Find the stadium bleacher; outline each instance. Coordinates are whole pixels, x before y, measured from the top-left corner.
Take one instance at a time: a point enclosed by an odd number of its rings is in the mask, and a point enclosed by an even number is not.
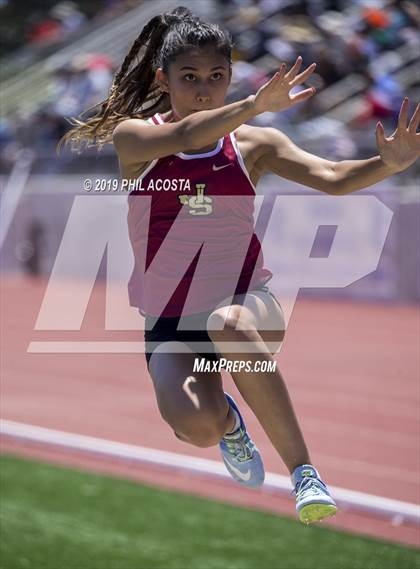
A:
[[[338,0],[292,2],[287,0],[208,0],[204,2],[183,2],[202,17],[217,18],[232,34],[235,43],[233,77],[228,101],[239,99],[253,92],[271,76],[282,59],[289,63],[302,54],[305,64],[317,61],[317,72],[310,80],[319,93],[303,106],[275,116],[267,113],[254,120],[256,124],[273,125],[283,130],[309,150],[315,151],[313,142],[333,132],[335,137],[354,139],[354,144],[344,144],[345,152],[352,147],[355,158],[363,138],[358,131],[378,119],[392,124],[404,93],[415,100],[419,92],[418,56],[420,42],[416,27],[420,19],[420,12],[414,2],[385,1],[371,3],[360,1],[350,3]],[[0,127],[0,158],[3,171],[7,170],[13,149],[28,146],[37,147],[41,153],[50,153],[67,127],[66,117],[77,116],[85,109],[106,98],[113,74],[138,32],[152,15],[174,8],[179,3],[169,0],[135,2],[131,0],[91,0],[84,3],[31,0],[32,9],[20,14],[14,3],[4,1],[0,9],[3,25],[9,30],[2,54],[2,117]],[[60,30],[58,34],[39,31],[39,22],[54,20]],[[374,139],[360,149],[360,156],[373,148]],[[339,154],[330,158],[340,158],[340,144],[335,144]]]

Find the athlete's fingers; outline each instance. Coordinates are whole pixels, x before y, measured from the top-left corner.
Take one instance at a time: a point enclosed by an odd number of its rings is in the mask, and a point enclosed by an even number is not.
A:
[[[285,76],[286,79],[291,80],[296,76],[299,71],[302,64],[302,58],[303,57],[299,56],[294,64],[287,74]]]
[[[280,67],[280,69],[278,73],[279,78],[282,79],[284,78],[286,71],[286,64],[284,63],[282,63]]]
[[[409,106],[408,98],[406,97],[405,97],[402,103],[399,114],[398,123],[398,128],[402,129],[406,129],[407,127],[408,112]]]
[[[294,78],[289,84],[292,87],[296,85],[298,85],[302,83],[312,74],[316,67],[316,63],[312,63],[308,68]]]
[[[278,81],[283,79],[284,77],[285,72],[286,68],[286,64],[284,63],[282,63],[280,67],[279,71],[277,71],[267,83],[267,85],[272,85]]]
[[[280,71],[278,71],[268,80],[264,86],[264,88],[268,86],[274,85],[278,80],[280,76]]]
[[[420,122],[420,103],[418,103],[414,113],[411,119],[409,124],[408,129],[410,133],[416,133],[418,127]]]
[[[315,94],[316,90],[313,86],[311,88],[301,91],[295,95],[292,95],[290,98],[293,104],[302,102],[308,99]]]
[[[382,124],[383,123],[378,122],[376,126],[376,130],[375,135],[376,133],[376,139],[378,147],[382,146],[386,141],[385,136],[384,128]]]

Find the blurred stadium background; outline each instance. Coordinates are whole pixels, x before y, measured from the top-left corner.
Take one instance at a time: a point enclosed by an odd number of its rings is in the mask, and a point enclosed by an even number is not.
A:
[[[133,329],[105,330],[103,313],[106,300],[107,256],[102,257],[81,329],[58,325],[53,332],[35,328],[36,321],[75,197],[84,195],[83,178],[118,178],[118,162],[112,147],[75,154],[66,148],[58,158],[54,147],[68,127],[68,120],[106,97],[115,71],[143,26],[153,16],[182,4],[229,29],[235,41],[233,76],[228,103],[256,91],[275,72],[281,60],[290,63],[302,54],[304,66],[316,61],[318,70],[311,80],[318,94],[307,103],[284,113],[259,115],[252,124],[278,127],[303,149],[333,160],[365,158],[376,154],[374,130],[378,118],[391,133],[404,95],[410,96],[412,112],[419,97],[420,10],[416,2],[376,0],[259,0],[85,0],[81,1],[29,0],[22,2],[0,0],[1,62],[0,176],[1,180],[0,245],[1,249],[2,445],[4,452],[149,482],[138,495],[146,516],[153,518],[154,533],[147,530],[138,511],[131,525],[106,525],[119,496],[128,502],[120,516],[130,516],[137,491],[122,489],[112,480],[105,493],[98,478],[64,482],[64,474],[9,458],[3,461],[3,567],[256,567],[312,567],[314,558],[318,567],[414,567],[419,560],[413,550],[394,547],[393,541],[420,547],[418,524],[419,478],[419,375],[420,223],[419,162],[406,171],[359,194],[375,196],[392,210],[392,220],[376,271],[346,287],[301,289],[282,352],[278,357],[315,458],[330,483],[340,488],[394,500],[386,505],[374,500],[342,494],[342,514],[327,525],[388,540],[388,545],[360,540],[347,544],[345,534],[295,528],[292,522],[282,520],[277,541],[274,528],[280,519],[257,518],[257,509],[292,515],[294,502],[286,497],[283,477],[261,493],[245,492],[210,470],[212,463],[198,473],[196,459],[218,460],[217,449],[193,449],[176,440],[158,415],[142,353],[43,353],[29,347],[37,342],[139,341],[141,333]],[[168,467],[169,458],[155,461],[96,451],[51,438],[56,430],[169,452],[183,458],[175,467]],[[373,208],[355,218],[344,197],[337,204],[339,222],[352,226],[359,237],[346,243],[351,258],[369,256],[385,223]],[[78,229],[78,270],[70,268],[61,302],[65,304],[79,293],[80,278],[93,269],[83,265],[83,254],[91,236],[102,232],[105,219],[98,214]],[[153,485],[246,506],[252,510],[216,510],[219,506],[166,502]],[[272,196],[317,195],[308,189],[267,174],[257,188],[266,201]],[[269,471],[284,477],[286,472],[251,413],[246,414],[266,459]],[[333,234],[317,233],[319,256],[327,257]],[[303,225],[318,215],[309,202],[303,203],[297,223]],[[95,520],[82,510],[90,498],[94,509],[104,507],[103,516]],[[69,494],[75,489],[81,505],[77,506],[59,492],[61,482]],[[274,260],[278,244],[267,240],[263,251]],[[160,556],[157,542],[160,533],[172,545]],[[68,536],[78,523],[92,539]],[[49,442],[34,429],[18,430],[24,425],[48,428]],[[296,230],[289,248],[298,250],[304,237]],[[207,527],[210,519],[215,528],[198,537],[195,526]],[[31,473],[36,483],[17,479],[21,471]],[[252,555],[237,557],[247,539]],[[287,274],[287,262],[271,268]],[[247,538],[232,535],[235,523]],[[82,538],[83,561],[75,552]],[[17,535],[35,535],[37,539],[17,539]],[[285,542],[299,544],[299,554]],[[316,557],[321,542],[325,557]],[[47,489],[55,487],[56,503]],[[175,521],[165,529],[165,516]],[[45,561],[53,552],[54,564]]]

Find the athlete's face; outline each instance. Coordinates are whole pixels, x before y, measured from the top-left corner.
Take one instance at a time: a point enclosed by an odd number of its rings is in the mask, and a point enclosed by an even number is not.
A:
[[[157,70],[156,76],[163,89],[169,93],[175,120],[179,120],[197,111],[217,108],[224,105],[225,96],[230,82],[231,74],[229,62],[222,54],[216,52],[214,48],[206,47],[191,50],[179,56],[170,64],[167,76],[161,69]]]

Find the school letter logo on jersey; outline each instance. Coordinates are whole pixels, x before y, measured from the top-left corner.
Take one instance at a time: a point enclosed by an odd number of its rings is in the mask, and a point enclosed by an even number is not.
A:
[[[206,187],[206,183],[196,183],[195,186],[197,191],[197,195],[191,197],[184,195],[179,197],[180,203],[189,206],[189,213],[192,215],[210,215],[214,209],[212,205],[213,201],[212,197],[204,196],[204,191]]]

